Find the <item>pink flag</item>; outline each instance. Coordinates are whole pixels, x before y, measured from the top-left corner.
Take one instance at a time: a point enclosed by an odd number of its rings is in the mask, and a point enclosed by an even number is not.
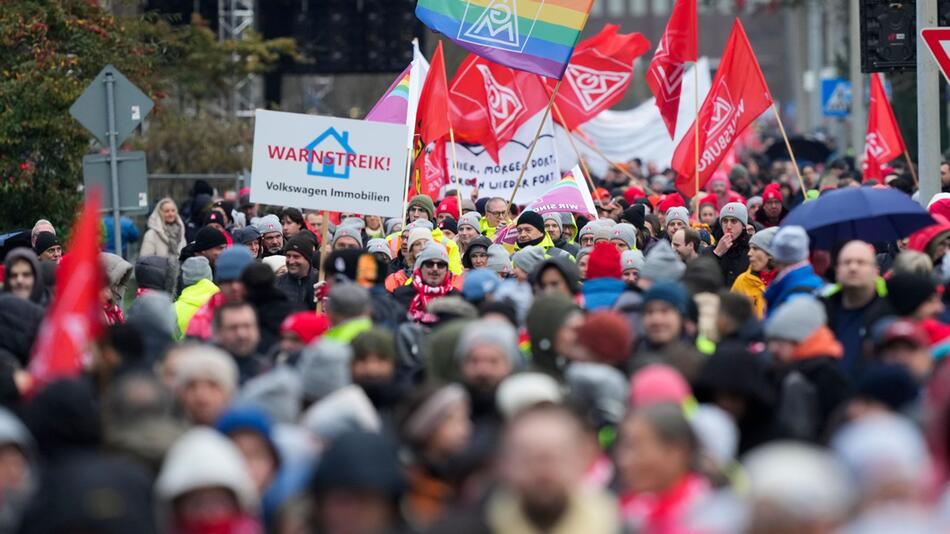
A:
[[[379,122],[402,124],[406,123],[409,103],[409,92],[410,72],[413,66],[410,64],[395,80],[390,87],[365,118],[365,120]]]

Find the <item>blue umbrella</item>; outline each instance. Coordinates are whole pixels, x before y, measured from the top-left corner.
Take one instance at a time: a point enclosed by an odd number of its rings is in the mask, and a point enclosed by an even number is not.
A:
[[[794,225],[803,226],[812,240],[812,247],[824,250],[832,250],[836,245],[852,240],[860,240],[872,243],[897,241],[925,227],[936,223],[925,209],[902,192],[892,188],[859,187],[836,190],[821,195],[818,199],[807,202],[795,208],[783,221],[782,226]]]

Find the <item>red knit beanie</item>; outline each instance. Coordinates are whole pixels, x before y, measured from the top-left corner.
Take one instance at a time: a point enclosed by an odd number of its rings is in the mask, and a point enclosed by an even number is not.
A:
[[[769,183],[764,189],[762,195],[763,202],[767,202],[771,200],[778,200],[781,202],[784,200],[781,191],[780,185],[776,183]]]
[[[600,242],[594,246],[593,250],[590,254],[586,274],[586,279],[590,280],[598,278],[611,278],[622,279],[621,260],[621,254],[614,245],[607,242]]]
[[[448,196],[440,202],[436,210],[436,217],[441,213],[449,213],[456,221],[459,220],[460,216],[458,208],[458,199],[454,196]]]
[[[615,311],[606,310],[589,313],[577,333],[579,343],[590,351],[597,362],[613,365],[623,365],[631,355],[634,338],[629,323],[622,315]]]
[[[673,194],[665,195],[657,206],[657,211],[664,214],[672,207],[685,207],[686,205],[685,201],[679,193],[675,193]]]

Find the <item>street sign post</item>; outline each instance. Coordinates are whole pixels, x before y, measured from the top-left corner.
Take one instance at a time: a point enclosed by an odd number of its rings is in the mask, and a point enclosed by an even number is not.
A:
[[[844,118],[850,115],[852,100],[852,89],[851,82],[844,78],[822,79],[822,104],[823,116],[831,118]]]
[[[107,65],[74,103],[70,109],[70,114],[97,138],[102,145],[109,147],[108,164],[109,162],[113,219],[114,245],[116,253],[121,255],[119,162],[117,146],[126,140],[152,109],[155,104],[149,98],[112,65]],[[84,174],[86,169],[86,161],[84,157]],[[129,169],[138,168],[130,165]]]
[[[941,27],[937,28],[926,28],[921,31],[921,37],[929,50],[948,83],[950,83],[950,27]]]
[[[119,209],[123,212],[140,212],[148,210],[147,182],[148,176],[145,153],[140,151],[120,152],[117,158],[118,174],[121,178],[121,185],[119,189]],[[103,192],[103,203],[101,207],[102,211],[114,211],[111,177],[111,156],[107,154],[102,155],[93,154],[83,157],[83,164],[84,186],[87,190],[94,187],[99,187]]]
[[[944,45],[934,46],[942,41],[940,33],[936,34],[930,32],[948,29],[938,29],[937,20],[937,1],[917,1],[916,6],[916,27],[920,30],[918,38],[917,74],[918,158],[917,162],[920,181],[919,201],[923,206],[927,206],[931,198],[941,191],[939,172],[941,158],[940,153],[940,104],[939,77],[936,66],[924,53],[918,52],[923,47],[929,48],[934,56],[942,56],[945,61],[947,50]],[[940,66],[946,76],[950,70],[944,66]],[[938,63],[947,64],[938,57]]]

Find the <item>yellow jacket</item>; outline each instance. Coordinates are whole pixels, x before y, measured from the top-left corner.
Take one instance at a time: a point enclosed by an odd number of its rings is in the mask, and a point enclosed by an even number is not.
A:
[[[752,302],[754,312],[759,319],[764,318],[766,303],[765,295],[766,286],[759,276],[752,272],[751,267],[737,277],[730,291],[747,296]]]
[[[179,329],[179,339],[183,339],[190,322],[195,313],[211,299],[213,295],[219,292],[219,288],[211,281],[203,278],[193,285],[184,288],[174,305]]]
[[[458,275],[464,271],[461,259],[460,249],[455,241],[445,237],[444,233],[437,227],[432,230],[433,240],[445,246],[449,257],[449,269],[453,274]],[[401,231],[385,237],[395,258],[397,256],[401,247]]]

